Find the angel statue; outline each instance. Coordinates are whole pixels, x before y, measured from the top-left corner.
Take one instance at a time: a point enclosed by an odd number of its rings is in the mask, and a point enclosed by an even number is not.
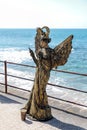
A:
[[[51,42],[51,38],[49,38],[50,29],[46,26],[45,26],[41,28],[37,28],[36,32],[35,41],[35,51],[36,55],[30,48],[29,51],[31,56],[36,65],[36,72],[33,86],[29,99],[27,103],[23,109],[26,109],[26,113],[31,117],[34,119],[42,121],[48,120],[52,118],[51,109],[48,103],[48,99],[46,91],[46,86],[48,82],[50,75],[50,73],[52,69],[57,67],[58,66],[64,65],[66,63],[72,48],[72,43],[73,35],[71,35],[53,49],[49,47],[49,43]]]

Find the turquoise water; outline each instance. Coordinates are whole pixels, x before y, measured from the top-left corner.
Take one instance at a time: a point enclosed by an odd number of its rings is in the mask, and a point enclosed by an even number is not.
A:
[[[0,29],[0,60],[5,60],[20,63],[35,65],[31,58],[29,54],[28,49],[29,47],[34,50],[34,41],[36,30],[34,29]],[[51,29],[50,36],[52,40],[49,46],[53,48],[58,44],[60,43],[66,38],[70,35],[73,34],[74,36],[73,43],[73,48],[68,60],[68,61],[64,66],[58,67],[58,69],[83,73],[87,74],[87,29]],[[54,82],[51,80],[55,79],[55,83],[60,85],[72,87],[83,90],[87,91],[87,77],[78,76],[61,73],[54,73],[52,72],[50,80],[50,82]],[[18,70],[11,67],[9,71],[11,71],[11,74],[14,70],[17,75],[18,75],[19,71],[16,71]],[[27,75],[26,69],[20,68],[20,72],[23,73],[25,72],[26,74],[24,75]],[[33,74],[33,69],[31,72],[31,78]]]

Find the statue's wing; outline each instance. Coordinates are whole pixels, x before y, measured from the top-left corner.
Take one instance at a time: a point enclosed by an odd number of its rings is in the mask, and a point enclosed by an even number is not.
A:
[[[70,35],[69,37],[64,40],[64,41],[54,48],[55,55],[54,58],[54,67],[61,66],[59,65],[64,65],[66,63],[72,48],[72,43],[73,35]]]

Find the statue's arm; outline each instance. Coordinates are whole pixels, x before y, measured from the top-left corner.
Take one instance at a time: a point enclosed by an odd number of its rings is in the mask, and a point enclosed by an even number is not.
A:
[[[38,61],[35,56],[33,51],[29,48],[29,51],[32,58],[36,65],[38,66]]]

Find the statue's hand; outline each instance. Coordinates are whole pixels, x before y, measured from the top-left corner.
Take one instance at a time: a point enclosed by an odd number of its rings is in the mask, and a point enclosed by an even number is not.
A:
[[[34,55],[33,51],[29,48],[30,55],[33,57]]]

